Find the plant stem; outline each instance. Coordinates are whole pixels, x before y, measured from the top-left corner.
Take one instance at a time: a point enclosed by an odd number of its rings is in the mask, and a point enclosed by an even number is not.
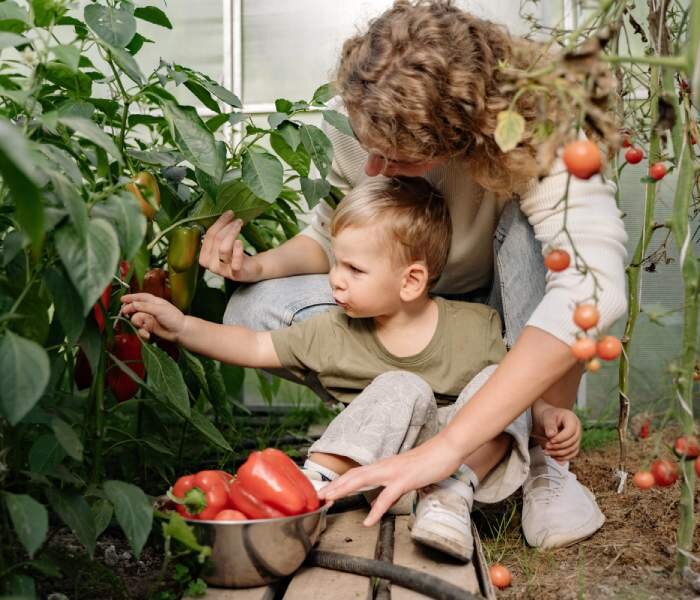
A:
[[[654,65],[678,69],[685,67],[686,63],[685,57],[681,56],[660,56],[656,55],[640,56],[625,56],[605,55],[601,54],[600,57],[603,61],[615,64],[618,63],[643,64],[652,66]]]
[[[94,485],[101,481],[103,473],[103,453],[104,431],[104,388],[106,367],[105,362],[105,353],[104,350],[100,353],[100,359],[95,379],[93,409],[93,467],[91,472],[90,483]]]

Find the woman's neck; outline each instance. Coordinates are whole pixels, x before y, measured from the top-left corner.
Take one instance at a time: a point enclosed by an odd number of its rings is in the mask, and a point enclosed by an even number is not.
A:
[[[410,303],[403,303],[395,313],[373,318],[377,337],[389,352],[398,357],[412,356],[421,352],[431,341],[438,325],[438,307],[436,301],[427,296]]]

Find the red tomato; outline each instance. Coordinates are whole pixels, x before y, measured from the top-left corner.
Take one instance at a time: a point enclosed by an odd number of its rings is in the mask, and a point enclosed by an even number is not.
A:
[[[625,158],[628,163],[632,164],[636,164],[640,162],[644,158],[644,154],[642,150],[638,148],[633,147],[629,149],[625,154]]]
[[[650,422],[647,420],[642,424],[640,429],[639,436],[641,439],[645,439],[649,437],[650,431]]]
[[[564,147],[563,156],[563,160],[569,172],[576,177],[583,179],[588,179],[601,170],[602,163],[600,150],[594,142],[586,140],[578,140],[569,143]]]
[[[651,463],[651,472],[657,485],[661,487],[667,487],[673,484],[678,478],[678,472],[677,465],[667,460],[657,459]]]
[[[588,363],[586,367],[587,371],[593,373],[595,373],[600,370],[601,366],[602,366],[600,361],[596,358],[592,358]]]
[[[579,360],[589,360],[596,356],[596,343],[592,338],[582,337],[577,340],[572,344],[571,349],[574,356]]]
[[[694,436],[681,436],[675,441],[674,450],[677,455],[688,459],[694,459],[700,457],[700,447],[697,438]]]
[[[614,360],[621,354],[622,348],[621,342],[615,336],[605,336],[598,341],[596,348],[599,359],[600,358],[607,361]]]
[[[623,138],[622,145],[624,148],[628,148],[632,147],[632,143],[628,135]]]
[[[695,471],[697,477],[700,477],[700,458],[697,458],[694,463]]]
[[[654,164],[650,167],[649,174],[651,178],[657,181],[662,179],[666,175],[667,171],[666,165],[660,162]]]
[[[247,520],[247,517],[241,512],[237,510],[231,509],[226,509],[219,512],[213,520],[232,521]]]
[[[544,263],[547,269],[553,272],[559,272],[564,270],[570,265],[570,255],[564,250],[556,249],[547,254],[544,259]]]
[[[510,586],[512,582],[512,574],[508,568],[500,564],[496,563],[489,568],[490,580],[494,586],[500,589],[504,589]]]
[[[634,474],[633,481],[634,485],[640,489],[645,490],[654,487],[655,483],[654,475],[650,472],[646,471],[640,471]]]
[[[586,331],[596,325],[599,320],[599,312],[597,307],[592,304],[581,304],[576,307],[573,316],[574,323],[583,330]]]

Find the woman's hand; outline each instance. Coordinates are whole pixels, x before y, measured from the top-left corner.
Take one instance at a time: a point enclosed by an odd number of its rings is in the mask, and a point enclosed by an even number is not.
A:
[[[199,264],[212,272],[234,281],[247,282],[259,281],[262,274],[262,269],[256,258],[244,254],[242,241],[237,239],[240,233],[243,223],[240,219],[234,220],[234,215],[232,211],[225,211],[207,231],[204,237],[199,258]]]
[[[137,329],[140,336],[147,340],[152,333],[168,341],[177,341],[184,329],[186,318],[182,312],[168,301],[148,293],[126,294],[121,299],[122,304],[121,315],[131,315],[131,321]]]
[[[427,442],[407,452],[381,460],[374,464],[350,470],[319,491],[321,499],[334,500],[361,490],[384,486],[384,490],[376,498],[368,515],[364,521],[364,525],[371,526],[378,522],[384,513],[405,493],[444,479],[452,474],[462,462],[462,458],[455,450],[454,446],[449,443],[447,436],[439,434]]]
[[[554,407],[540,400],[540,408],[537,417],[533,416],[539,420],[539,429],[543,431],[545,436],[541,444],[545,454],[561,462],[573,459],[579,452],[582,433],[582,429],[580,421],[573,411],[563,408]]]

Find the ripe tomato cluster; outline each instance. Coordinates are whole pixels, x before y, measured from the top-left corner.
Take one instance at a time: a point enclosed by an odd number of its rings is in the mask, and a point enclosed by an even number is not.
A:
[[[239,469],[235,477],[227,472],[218,470],[205,470],[192,475],[186,475],[179,478],[168,492],[168,497],[176,503],[176,509],[183,517],[193,520],[214,520],[229,521],[285,517],[313,511],[319,507],[320,503],[314,487],[292,460],[280,450],[269,448],[263,451],[253,452]]]
[[[664,459],[656,459],[651,463],[649,471],[640,471],[636,473],[633,478],[633,483],[640,489],[646,490],[655,487],[668,487],[674,484],[679,478],[679,472],[678,465],[674,462]],[[695,436],[682,436],[676,439],[674,446],[674,451],[680,460],[693,460],[696,474],[700,478],[700,446]]]
[[[601,366],[599,359],[607,361],[615,360],[621,353],[622,347],[620,340],[613,336],[603,336],[596,339],[583,334],[571,346],[572,353],[579,360],[588,362],[587,367],[589,371],[596,372]],[[573,321],[583,332],[587,332],[598,324],[600,316],[598,308],[592,304],[579,304],[574,311]]]

